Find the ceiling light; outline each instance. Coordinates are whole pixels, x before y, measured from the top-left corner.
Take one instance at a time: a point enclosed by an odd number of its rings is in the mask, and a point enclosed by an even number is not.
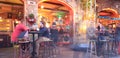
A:
[[[41,9],[45,8],[43,7],[45,6],[41,6]]]

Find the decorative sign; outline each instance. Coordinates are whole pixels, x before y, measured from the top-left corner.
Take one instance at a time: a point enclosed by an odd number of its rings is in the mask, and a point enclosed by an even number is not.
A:
[[[110,18],[113,20],[120,20],[120,18]]]
[[[98,16],[98,18],[105,19],[116,20],[120,20],[120,18],[112,18],[109,16]]]
[[[98,16],[98,18],[105,19],[110,19],[110,16]]]
[[[28,4],[31,5],[35,5],[37,3],[33,1],[28,1]]]

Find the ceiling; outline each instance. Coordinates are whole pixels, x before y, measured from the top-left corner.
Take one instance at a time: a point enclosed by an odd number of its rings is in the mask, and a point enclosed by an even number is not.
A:
[[[15,5],[23,5],[22,1],[18,0],[0,0],[0,3],[8,4]]]
[[[69,9],[62,4],[58,3],[60,2],[55,2],[45,1],[41,3],[39,3],[38,7],[39,13],[44,14],[50,14],[55,15],[55,13],[61,12],[65,13],[69,13]]]
[[[69,13],[69,9],[59,2],[54,1],[50,2],[52,1],[45,1],[40,3],[39,2],[38,9],[38,13],[43,14],[53,14],[53,15],[58,12],[60,12]],[[15,5],[23,5],[23,3],[19,0],[0,0],[0,3],[8,4]],[[44,8],[41,8],[42,7]]]
[[[99,15],[102,15],[114,17],[119,17],[119,15],[117,11],[113,9],[109,8],[108,8],[101,10],[99,13]]]

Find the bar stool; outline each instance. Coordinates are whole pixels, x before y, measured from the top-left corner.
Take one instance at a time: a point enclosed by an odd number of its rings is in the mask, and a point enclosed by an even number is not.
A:
[[[96,49],[96,44],[97,40],[92,39],[90,40],[89,41],[89,47],[87,51],[88,52],[90,53],[89,57],[92,58],[92,55],[96,55],[97,54]]]
[[[18,42],[14,44],[14,58],[30,58],[31,56],[30,49],[31,45],[30,41],[18,41]]]
[[[40,41],[39,45],[39,49],[38,58],[54,58],[54,57],[56,54],[56,48],[53,41],[48,38],[47,38],[43,37],[45,38],[40,38],[39,41]]]
[[[108,37],[104,37],[106,38],[103,40],[99,40],[103,43],[102,50],[100,51],[104,52],[102,54],[104,58],[109,58],[109,47],[110,49],[109,45],[109,41]]]

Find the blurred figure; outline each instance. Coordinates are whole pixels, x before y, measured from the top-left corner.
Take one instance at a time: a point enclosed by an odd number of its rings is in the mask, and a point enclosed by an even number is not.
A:
[[[58,41],[58,33],[59,35],[58,30],[56,25],[52,25],[51,29],[50,27],[51,38],[54,42],[56,45]]]
[[[89,26],[88,26],[86,31],[86,35],[89,40],[94,39],[95,39],[96,34],[95,33],[95,27],[93,26],[93,22],[89,23],[91,25]]]
[[[115,43],[116,41],[115,45],[116,43],[116,48],[118,48],[118,46],[120,50],[119,43],[120,45],[119,41],[120,43],[120,24],[117,24],[116,28],[115,29]]]
[[[116,27],[115,31],[117,39],[118,39],[119,42],[120,40],[120,25],[119,23]]]
[[[98,31],[100,31],[100,25],[98,25],[97,28]]]
[[[116,32],[116,36],[115,36],[118,42],[117,45],[118,43],[118,48],[117,46],[118,50],[118,54],[120,54],[120,23],[118,23],[116,27],[115,34]]]
[[[63,39],[64,34],[64,30],[62,26],[60,26],[59,33],[59,41],[62,42],[63,42],[64,38]]]
[[[50,38],[48,27],[47,29],[46,24],[43,20],[43,22],[40,22],[40,27],[38,32],[40,32],[39,36],[38,34],[39,37],[36,41],[36,48],[37,56],[39,56],[39,50],[40,46],[39,48],[41,42],[43,42],[49,40],[49,36]]]
[[[45,22],[41,22],[41,25],[39,31],[40,32],[39,37],[45,37],[49,38],[50,37],[48,28],[46,27],[46,23]]]
[[[25,24],[24,20],[21,20],[16,26],[14,30],[13,31],[11,38],[11,41],[14,42],[18,42],[18,37],[20,34],[20,33],[28,30],[28,28],[29,27],[25,26]]]
[[[59,30],[59,34],[62,35],[64,34],[64,30],[62,26],[61,26]]]
[[[104,42],[101,40],[104,40],[104,30],[103,26],[99,25],[97,27],[97,33],[96,31],[97,37],[96,47],[98,54],[97,52],[97,56],[101,56],[103,53],[103,49],[102,51]]]

